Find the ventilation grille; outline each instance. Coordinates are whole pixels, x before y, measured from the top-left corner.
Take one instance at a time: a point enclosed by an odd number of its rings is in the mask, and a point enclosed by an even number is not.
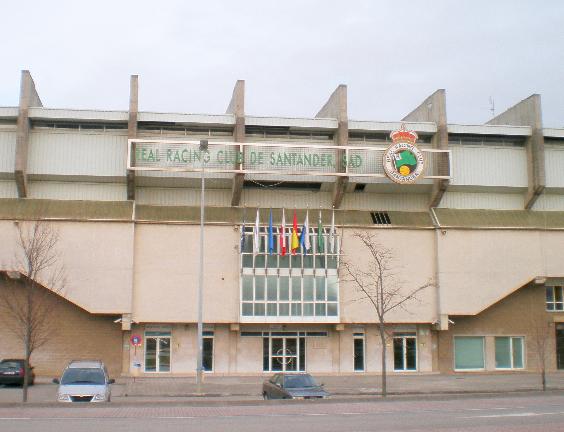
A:
[[[389,214],[386,212],[372,212],[370,213],[373,223],[377,225],[389,225],[391,224],[391,220]]]

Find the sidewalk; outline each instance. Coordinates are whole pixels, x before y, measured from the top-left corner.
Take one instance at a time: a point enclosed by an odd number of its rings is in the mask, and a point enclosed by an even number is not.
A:
[[[263,376],[214,376],[206,375],[201,393],[198,393],[194,377],[166,377],[120,378],[112,387],[112,401],[126,403],[150,403],[208,401],[256,401],[261,399]],[[435,374],[388,375],[388,391],[390,395],[451,394],[486,393],[499,393],[541,390],[540,375],[533,373],[518,373],[468,374]],[[375,396],[379,395],[381,388],[379,375],[356,374],[343,376],[332,376],[314,375],[318,383],[324,383],[327,390],[335,398],[354,398]],[[55,403],[57,387],[46,379],[38,378],[36,385],[30,388],[29,401],[33,403]],[[21,388],[13,387],[0,387],[0,404],[17,403],[21,401]],[[564,372],[547,374],[548,390],[564,390]]]

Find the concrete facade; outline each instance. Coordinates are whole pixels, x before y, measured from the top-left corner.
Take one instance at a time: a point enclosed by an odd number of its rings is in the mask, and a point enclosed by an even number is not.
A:
[[[58,247],[69,284],[62,299],[53,294],[53,302],[61,307],[60,322],[61,336],[37,351],[32,359],[38,373],[53,374],[69,360],[100,355],[114,373],[145,375],[193,375],[196,363],[196,342],[200,172],[135,171],[127,168],[127,139],[143,138],[175,141],[235,142],[245,158],[250,143],[301,147],[313,154],[354,145],[384,149],[391,144],[389,134],[403,125],[419,134],[419,148],[428,150],[428,176],[410,184],[397,184],[383,176],[353,176],[342,170],[330,177],[279,171],[274,174],[206,172],[204,311],[204,333],[209,371],[217,375],[270,373],[283,365],[323,374],[375,373],[380,370],[380,353],[386,348],[389,370],[399,373],[454,372],[455,337],[484,337],[484,371],[496,371],[496,338],[523,337],[524,367],[515,370],[536,370],[532,349],[534,338],[524,321],[545,319],[551,322],[548,370],[557,370],[556,353],[564,350],[556,338],[558,324],[564,322],[564,303],[547,295],[560,296],[564,285],[564,221],[563,174],[558,165],[564,144],[564,129],[543,130],[539,98],[536,94],[485,125],[447,125],[446,92],[439,89],[400,122],[353,121],[348,119],[346,86],[340,85],[314,119],[296,119],[247,116],[244,107],[245,81],[237,81],[226,115],[148,113],[138,111],[138,76],[131,76],[129,112],[117,112],[43,109],[29,72],[22,76],[22,101],[17,111],[0,108],[0,153],[14,162],[0,164],[0,272],[20,271],[15,260],[18,225],[46,219],[59,233]],[[391,250],[400,293],[406,294],[420,285],[431,284],[413,300],[387,314],[388,343],[381,347],[374,308],[345,276],[343,266],[346,261],[367,268],[368,256],[355,233],[372,232],[381,246]],[[331,218],[335,216],[337,251],[334,257],[327,249],[319,254],[288,259],[242,248],[242,231],[249,246],[257,208],[264,242],[271,208],[275,227],[280,227],[283,208],[288,227],[295,209],[300,230],[307,212],[313,234],[321,216],[325,245],[329,244]],[[21,355],[15,340],[0,347],[0,358]],[[95,334],[84,350],[77,341],[89,333]],[[135,348],[130,342],[131,335],[141,336],[142,344]],[[245,166],[245,160],[231,163],[235,171]],[[47,275],[36,282],[50,289]],[[551,175],[543,174],[545,161]]]

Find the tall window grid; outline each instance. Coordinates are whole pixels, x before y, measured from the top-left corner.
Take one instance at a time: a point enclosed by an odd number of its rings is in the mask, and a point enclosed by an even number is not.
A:
[[[280,256],[280,240],[275,230],[273,255],[268,254],[268,227],[260,227],[260,246],[258,253],[254,253],[252,226],[245,228],[245,236],[241,252],[241,308],[240,313],[242,317],[263,317],[297,319],[305,317],[314,321],[316,317],[333,318],[339,317],[339,288],[337,272],[339,255],[339,238],[335,235],[334,252],[330,250],[330,236],[328,228],[323,230],[324,249],[319,251],[318,245],[317,228],[310,228],[310,239],[311,249],[304,255],[299,248],[294,256],[288,248],[285,256]]]

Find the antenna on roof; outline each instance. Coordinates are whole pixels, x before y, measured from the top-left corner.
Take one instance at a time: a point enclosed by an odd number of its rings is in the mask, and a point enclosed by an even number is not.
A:
[[[495,117],[495,102],[493,97],[491,95],[489,98],[490,108],[490,110],[492,114],[492,118]]]

